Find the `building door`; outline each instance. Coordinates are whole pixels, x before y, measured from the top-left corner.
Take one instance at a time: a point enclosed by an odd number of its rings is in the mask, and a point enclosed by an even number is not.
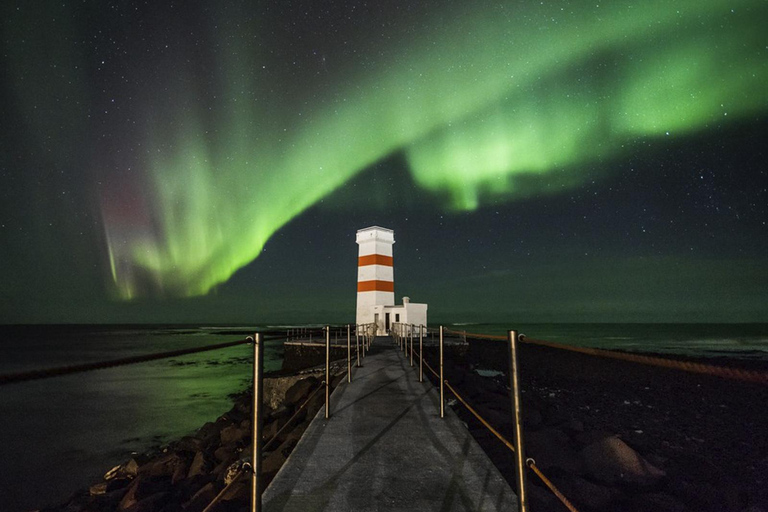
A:
[[[385,328],[386,332],[389,332],[390,328],[390,313],[385,313]]]

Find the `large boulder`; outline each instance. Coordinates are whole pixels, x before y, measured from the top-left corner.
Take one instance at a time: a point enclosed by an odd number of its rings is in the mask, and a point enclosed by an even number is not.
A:
[[[222,429],[220,433],[220,440],[223,445],[233,444],[238,442],[249,436],[250,432],[248,429],[241,428],[239,425],[231,425]]]
[[[644,458],[616,436],[612,436],[603,439],[587,446],[581,451],[581,457],[588,475],[598,481],[609,484],[613,484],[618,482],[635,484],[641,486],[648,486],[656,483],[665,476],[665,472],[649,463]]]
[[[216,496],[218,494],[219,490],[217,486],[214,482],[209,482],[194,494],[194,495],[188,502],[183,505],[184,511],[195,512],[200,512],[205,509]]]
[[[170,453],[154,461],[147,464],[148,468],[147,470],[150,476],[156,477],[171,476],[176,472],[179,467],[183,467],[186,465],[184,459],[174,453]]]
[[[292,405],[300,405],[303,401],[318,384],[318,379],[314,377],[309,377],[295,382],[285,393],[285,404]]]
[[[104,476],[104,480],[121,479],[131,479],[136,477],[138,473],[139,465],[135,458],[134,460],[133,458],[124,464],[116,466],[107,472]]]
[[[187,478],[192,478],[196,476],[207,474],[210,470],[212,463],[209,459],[204,452],[200,451],[201,452],[197,452],[190,466]]]

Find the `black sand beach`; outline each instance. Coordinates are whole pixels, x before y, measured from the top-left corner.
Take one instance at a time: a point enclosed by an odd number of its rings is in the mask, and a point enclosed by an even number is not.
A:
[[[526,456],[533,457],[546,474],[580,510],[747,511],[768,508],[768,438],[767,387],[623,361],[613,360],[540,346],[522,345],[520,351],[521,382],[524,410]],[[491,341],[470,341],[468,354],[459,362],[446,356],[445,377],[508,438],[512,439],[507,371],[508,359],[506,343]],[[514,484],[513,455],[458,403],[454,407],[510,482]],[[536,475],[528,474],[535,510],[565,510],[542,486]],[[621,474],[620,468],[605,468],[614,462],[604,460],[613,456],[646,461],[635,477]],[[707,359],[703,362],[767,370],[766,363]],[[493,378],[478,376],[476,368],[506,372]],[[437,361],[435,350],[427,359]]]

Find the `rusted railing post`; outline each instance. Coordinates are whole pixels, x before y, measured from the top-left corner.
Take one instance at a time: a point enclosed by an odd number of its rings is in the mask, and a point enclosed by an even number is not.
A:
[[[348,382],[351,382],[351,340],[350,325],[347,325],[347,337],[348,359],[348,373],[347,371]],[[358,360],[358,367],[359,365],[359,358]]]
[[[423,334],[424,326],[420,324],[419,339],[419,382],[423,382]]]
[[[330,326],[326,326],[326,354],[325,377],[325,419],[329,418],[330,385]]]
[[[522,426],[521,400],[519,382],[519,367],[517,350],[518,336],[517,331],[511,329],[508,333],[509,347],[509,364],[510,386],[512,397],[512,408],[514,424],[514,433],[515,437],[514,442],[516,448],[515,453],[517,468],[517,491],[520,512],[528,512],[527,499],[525,469],[525,461]]]
[[[263,361],[263,352],[262,348],[263,340],[263,335],[260,333],[255,333],[254,339],[253,380],[252,413],[252,436],[251,459],[252,472],[251,479],[251,512],[261,512],[262,508],[261,490],[261,471],[262,423],[263,413],[262,409],[263,385],[262,375]]]
[[[444,328],[441,324],[439,332],[439,368],[440,390],[440,417],[444,419],[444,384],[443,371],[444,349]]]

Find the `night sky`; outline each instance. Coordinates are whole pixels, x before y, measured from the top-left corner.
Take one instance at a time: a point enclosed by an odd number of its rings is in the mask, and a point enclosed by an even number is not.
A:
[[[0,118],[0,323],[254,323],[354,321],[358,229],[378,224],[395,230],[395,294],[430,304],[430,321],[477,322],[768,322],[768,36],[768,4],[764,0],[592,1],[300,1],[268,2],[136,2],[4,1],[0,7]]]

